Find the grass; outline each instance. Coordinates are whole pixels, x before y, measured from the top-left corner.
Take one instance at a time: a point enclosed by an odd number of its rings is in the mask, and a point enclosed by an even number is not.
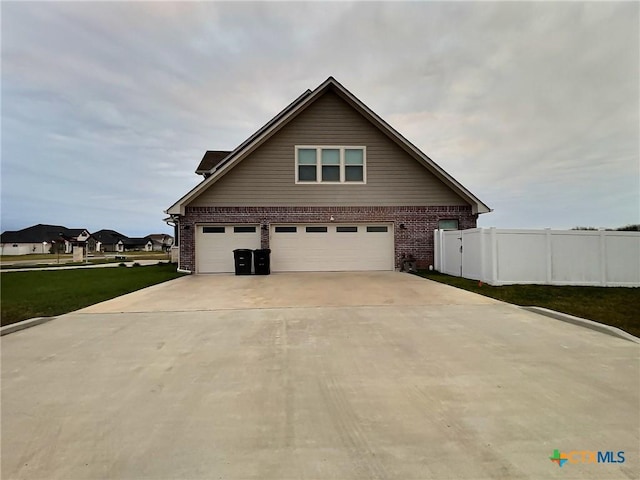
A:
[[[0,260],[4,262],[15,261],[38,260],[57,260],[58,256],[55,254],[43,253],[45,254],[40,253],[38,254],[16,255],[4,255],[0,256]],[[72,258],[72,254],[62,254],[62,252],[59,256],[60,261]]]
[[[182,276],[171,263],[157,265],[135,268],[107,268],[48,271],[6,272],[0,275],[0,290],[2,298],[0,309],[2,326],[35,317],[60,315],[78,309],[156,284]]]
[[[121,261],[114,258],[98,258],[94,259],[90,258],[88,262],[84,261],[78,262],[69,261],[59,263],[61,264],[54,263],[20,264],[6,265],[1,267],[2,270],[10,270],[32,268],[51,268],[75,266],[80,267],[100,264],[115,263],[120,263]],[[127,257],[127,261],[132,260]]]
[[[157,252],[129,251],[131,252],[119,253],[113,252],[90,254],[88,258],[83,257],[82,262],[74,262],[71,254],[60,255],[59,259],[55,254],[46,254],[12,255],[7,255],[0,257],[3,270],[19,268],[45,268],[49,267],[109,263],[122,260],[116,260],[115,257],[126,257],[126,261],[141,260],[170,260],[170,254],[165,252]],[[33,260],[42,260],[47,262],[39,263],[32,263]]]
[[[619,328],[633,335],[640,337],[640,288],[530,285],[508,285],[495,287],[484,284],[480,286],[478,281],[455,277],[435,272],[420,271],[418,275],[429,279],[520,306],[533,306],[542,307],[580,317]]]

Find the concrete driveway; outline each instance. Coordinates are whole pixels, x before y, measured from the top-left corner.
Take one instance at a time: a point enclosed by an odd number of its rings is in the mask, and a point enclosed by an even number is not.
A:
[[[401,273],[277,274],[266,277],[189,276],[65,315],[49,323],[2,337],[2,478],[92,479],[97,478],[132,479],[351,479],[444,479],[639,478],[640,349],[637,344],[562,322],[463,291]],[[597,451],[624,452],[624,463],[589,463]],[[549,459],[557,449],[572,460],[561,467]]]

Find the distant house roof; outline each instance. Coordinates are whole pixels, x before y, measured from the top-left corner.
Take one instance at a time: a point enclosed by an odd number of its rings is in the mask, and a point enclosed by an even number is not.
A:
[[[81,235],[86,232],[86,233],[90,235],[89,231],[85,229],[80,228],[82,229],[66,229],[65,236],[72,237],[77,237]]]
[[[151,234],[146,236],[155,242],[162,243],[164,243],[169,242],[173,240],[173,236],[166,234]]]
[[[232,152],[230,151],[222,151],[217,150],[213,151],[207,151],[204,155],[199,165],[196,170],[195,174],[204,175],[209,174],[210,170],[223,160],[226,157]]]
[[[83,233],[86,229],[69,229],[63,226],[42,224],[38,224],[18,231],[6,231],[1,234],[0,239],[1,243],[36,243],[56,241],[61,238],[74,238]]]
[[[131,237],[129,238],[125,237],[118,240],[126,247],[144,246],[151,241],[153,241],[148,237]]]
[[[115,244],[122,238],[126,238],[126,236],[114,230],[107,229],[103,229],[91,234],[95,239],[104,244]]]

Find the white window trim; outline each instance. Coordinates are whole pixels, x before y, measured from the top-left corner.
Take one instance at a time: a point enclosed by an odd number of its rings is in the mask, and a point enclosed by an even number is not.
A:
[[[306,185],[362,185],[367,183],[367,155],[366,146],[345,146],[323,145],[295,145],[295,184]],[[340,181],[322,181],[322,174],[321,153],[322,149],[335,149],[340,151]],[[346,181],[345,178],[346,167],[345,162],[345,149],[359,149],[363,151],[363,181]],[[316,181],[304,181],[299,180],[299,172],[298,153],[300,149],[316,149]]]

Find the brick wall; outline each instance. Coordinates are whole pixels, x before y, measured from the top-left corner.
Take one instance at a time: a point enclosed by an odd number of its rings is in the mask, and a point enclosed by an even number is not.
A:
[[[268,226],[275,223],[329,223],[331,215],[335,218],[335,223],[356,222],[390,222],[394,224],[395,258],[396,268],[399,268],[401,256],[412,254],[416,259],[419,267],[425,268],[433,264],[433,231],[437,228],[439,219],[458,219],[460,229],[476,228],[477,215],[472,215],[470,206],[438,206],[420,207],[410,206],[408,207],[186,207],[186,214],[180,218],[180,268],[195,272],[195,236],[197,224],[233,224],[250,223]],[[261,229],[262,248],[269,248],[269,229]],[[400,224],[404,224],[405,229],[400,229]]]

